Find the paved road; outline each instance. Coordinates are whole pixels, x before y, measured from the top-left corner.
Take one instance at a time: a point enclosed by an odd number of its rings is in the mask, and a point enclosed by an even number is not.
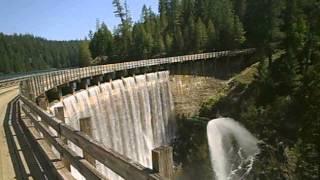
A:
[[[9,152],[8,153],[8,148],[7,144],[4,130],[3,126],[3,122],[5,115],[7,107],[7,103],[11,101],[17,94],[18,96],[18,87],[12,87],[5,89],[1,89],[0,94],[0,180],[8,180],[15,179],[15,175],[14,171]]]

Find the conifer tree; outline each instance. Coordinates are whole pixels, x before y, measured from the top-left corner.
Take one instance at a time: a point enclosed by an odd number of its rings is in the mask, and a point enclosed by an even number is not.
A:
[[[178,27],[176,27],[174,34],[175,34],[174,37],[173,47],[176,52],[175,53],[175,54],[179,54],[179,53],[183,52],[184,48],[184,42],[183,35],[181,31],[181,29],[178,25]]]
[[[186,51],[192,51],[196,48],[194,46],[195,36],[195,29],[196,27],[193,16],[191,16],[188,18],[188,22],[184,29],[184,33],[185,47]]]
[[[166,52],[169,54],[172,52],[173,39],[171,35],[172,34],[167,33],[169,34],[166,34],[165,39]]]
[[[195,49],[198,53],[199,52],[203,51],[206,47],[208,40],[207,30],[205,25],[200,18],[199,18],[196,23],[195,36],[195,45],[194,43]]]
[[[112,55],[112,51],[113,45],[112,46],[113,39],[112,34],[104,23],[102,23],[97,32],[95,32],[91,41],[90,40],[89,48],[93,57],[94,58],[98,56],[110,56]]]
[[[163,54],[165,51],[165,46],[162,34],[161,33],[161,27],[160,22],[158,19],[155,23],[155,29],[154,36],[153,41],[154,39],[153,48],[153,54],[157,56]]]
[[[85,67],[90,65],[90,61],[92,60],[91,55],[89,48],[89,43],[85,41],[81,43],[79,47],[79,66],[81,67]]]
[[[77,66],[79,61],[78,57],[78,41],[51,41],[28,34],[24,35],[20,35],[16,34],[12,35],[7,35],[0,33],[0,64],[2,65],[0,69],[0,74],[7,73],[25,72],[29,71],[45,69],[50,68],[59,68],[73,66]]]
[[[234,17],[233,32],[232,34],[234,38],[234,43],[233,48],[238,48],[243,44],[245,40],[245,35],[243,34],[245,34],[242,23],[241,22],[238,16],[236,14]]]
[[[281,31],[280,32],[280,27],[282,23],[281,15],[283,8],[283,4],[284,6],[283,0],[270,0],[264,1],[248,0],[248,4],[245,23],[246,23],[246,29],[248,36],[249,45],[255,47],[262,49],[265,52],[267,52],[269,60],[270,65],[272,61],[272,46],[276,43],[281,41],[283,35]]]
[[[207,28],[208,39],[207,48],[209,51],[212,50],[214,50],[216,48],[217,40],[217,36],[215,28],[213,22],[212,24],[212,20],[209,20],[209,22]]]
[[[118,37],[114,40],[119,42],[115,42],[116,47],[117,49],[118,55],[126,57],[128,57],[130,49],[132,42],[132,38],[131,34],[132,30],[132,19],[129,12],[129,11],[126,0],[122,5],[122,2],[119,0],[113,0],[113,4],[115,8],[115,10],[114,12],[116,17],[119,17],[121,21],[121,23],[118,27],[118,29],[115,33],[115,37],[116,35]]]

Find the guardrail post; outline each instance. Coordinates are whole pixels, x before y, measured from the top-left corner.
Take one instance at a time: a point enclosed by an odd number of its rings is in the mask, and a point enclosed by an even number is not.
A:
[[[97,85],[98,85],[102,84],[100,83],[103,82],[103,75],[99,75],[101,76],[98,76],[98,80]]]
[[[38,103],[39,107],[43,109],[43,110],[47,110],[48,106],[48,102],[47,98],[43,95],[40,97],[38,97]]]
[[[93,136],[91,121],[91,118],[89,117],[85,118],[83,118],[79,119],[80,123],[80,131],[84,133],[90,137],[92,138]],[[85,149],[81,149],[83,150],[83,155],[84,159],[85,159],[91,164],[94,166],[95,166],[95,159],[88,153],[87,153]]]
[[[173,164],[172,147],[168,146],[162,146],[152,150],[152,160],[153,170],[159,173],[161,177],[166,178],[164,179],[172,180],[173,178]]]
[[[64,110],[65,109],[61,106],[59,107],[55,107],[54,109],[55,117],[65,123]],[[67,158],[64,157],[65,155],[61,153],[60,154],[61,159],[65,166],[69,171],[71,170],[70,165],[70,163]],[[64,137],[59,134],[60,138],[64,144],[67,144],[67,138]]]
[[[63,99],[63,95],[62,88],[56,87],[58,92],[59,101],[61,101]]]
[[[34,91],[34,99],[35,101],[35,97],[39,96],[38,95],[38,89],[39,85],[38,84],[37,78],[35,75],[33,78],[34,84],[34,88],[35,86]]]
[[[68,82],[67,77],[67,71],[64,70],[63,73],[64,79],[64,83],[67,82]]]
[[[72,93],[73,94],[74,94],[77,88],[77,83],[75,82],[71,82],[70,87],[71,85]]]
[[[84,88],[87,89],[89,88],[87,87],[89,87],[91,83],[91,79],[90,78],[86,78],[86,80],[85,78],[83,84],[84,82]]]
[[[26,94],[28,94],[29,99],[32,99],[33,95],[32,91],[33,93],[33,88],[31,79],[27,79],[26,81],[28,89],[27,87],[27,91]]]
[[[54,108],[55,117],[63,122],[65,122],[64,114],[64,110],[63,106],[59,106]]]
[[[46,74],[44,75],[45,79],[45,91],[47,91],[50,87],[48,78],[48,74]]]
[[[53,76],[51,72],[49,75],[48,73],[48,77],[50,82],[50,88],[53,88],[54,86]]]

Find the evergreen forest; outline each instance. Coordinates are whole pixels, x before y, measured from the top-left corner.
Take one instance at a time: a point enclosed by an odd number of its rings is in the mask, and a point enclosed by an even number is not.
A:
[[[0,32],[0,60],[1,64],[0,69],[0,75],[4,74],[23,73],[39,70],[53,69],[57,69],[73,67],[77,67],[79,63],[79,41],[50,41],[43,38],[36,37],[32,35],[21,35],[16,34],[12,35],[6,35]]]
[[[29,35],[8,35],[0,34],[0,70],[2,74],[52,68],[63,68],[122,62],[142,59],[225,50],[248,48],[255,48],[259,59],[257,75],[252,83],[242,88],[240,102],[234,102],[232,98],[226,97],[217,103],[228,107],[240,107],[231,113],[229,108],[223,115],[233,117],[241,122],[271,149],[276,149],[281,145],[281,153],[278,149],[275,158],[265,158],[257,168],[257,174],[254,179],[319,179],[320,175],[319,160],[320,146],[320,0],[159,0],[159,6],[157,12],[146,6],[142,7],[141,17],[137,22],[133,22],[127,2],[120,0],[112,0],[115,16],[119,18],[121,23],[113,30],[104,23],[97,20],[95,31],[90,31],[87,40],[79,41],[51,41]],[[200,112],[200,116],[211,118],[217,107],[216,103],[207,102]],[[193,144],[194,152],[199,152],[197,147]]]

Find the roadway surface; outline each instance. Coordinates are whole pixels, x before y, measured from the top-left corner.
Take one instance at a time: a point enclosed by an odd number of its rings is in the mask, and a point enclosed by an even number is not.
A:
[[[3,124],[7,107],[7,105],[14,97],[18,95],[18,87],[16,86],[14,87],[0,89],[0,180],[8,180],[15,179],[15,175],[13,167],[8,148],[5,135]]]

